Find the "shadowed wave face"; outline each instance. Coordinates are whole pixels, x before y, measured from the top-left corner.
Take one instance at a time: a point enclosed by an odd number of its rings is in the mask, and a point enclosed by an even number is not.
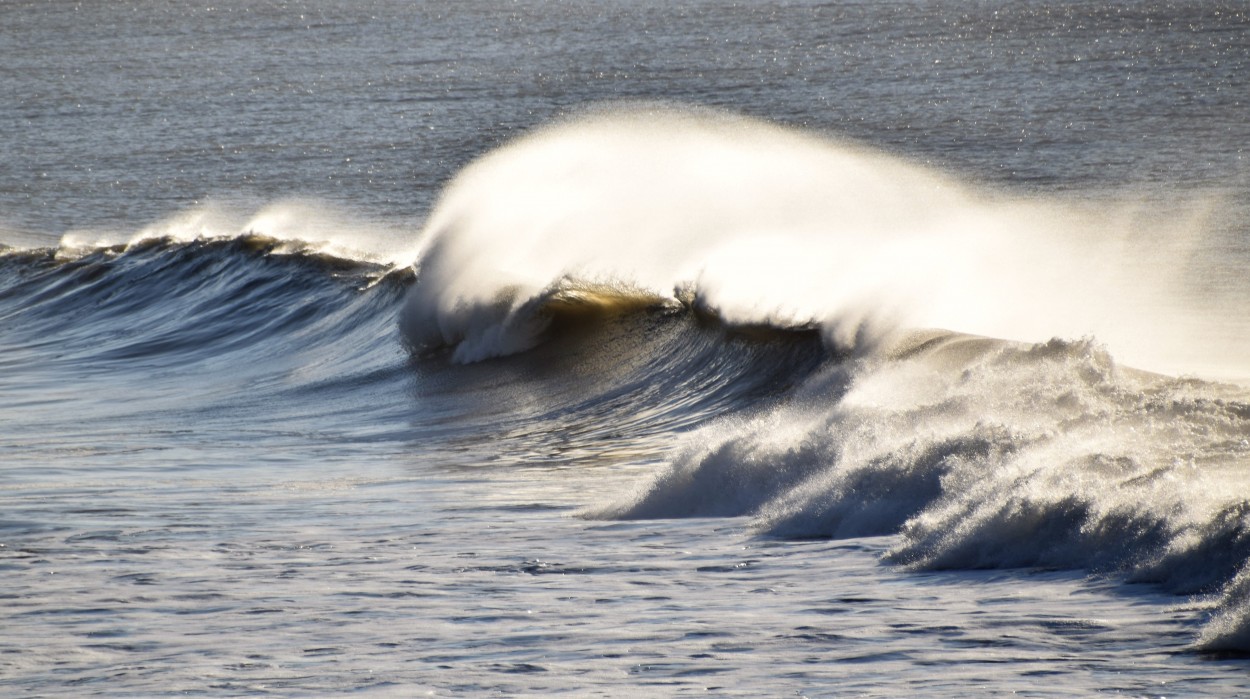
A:
[[[674,435],[723,414],[770,402],[823,362],[827,353],[813,332],[731,329],[667,300],[609,286],[557,285],[532,312],[547,341],[533,350],[480,365],[461,365],[448,352],[409,353],[397,334],[396,319],[414,279],[409,266],[377,263],[373,252],[349,257],[325,252],[326,246],[246,232],[187,240],[141,235],[127,244],[0,251],[0,316],[5,324],[2,387],[11,406],[26,408],[12,417],[14,433],[34,435],[11,456],[34,464],[72,443],[92,444],[102,439],[124,444],[141,435],[191,430],[218,444],[200,466],[236,464],[239,450],[256,449],[278,434],[290,447],[323,434],[384,452],[399,445],[446,460],[445,449],[455,449],[468,464],[505,453],[515,460],[541,462],[617,452],[655,460],[669,449]],[[501,442],[481,441],[483,434],[508,435]],[[129,468],[125,453],[107,465]]]

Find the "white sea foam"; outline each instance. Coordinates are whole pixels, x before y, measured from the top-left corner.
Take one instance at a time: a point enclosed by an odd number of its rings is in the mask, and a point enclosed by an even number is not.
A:
[[[1115,572],[1180,593],[1216,592],[1224,585],[1217,617],[1201,640],[1209,648],[1245,648],[1249,611],[1245,565],[1250,556],[1250,521],[1243,495],[1250,490],[1250,392],[1235,386],[1173,378],[1117,367],[1103,347],[1091,341],[1022,344],[940,333],[899,340],[855,361],[841,363],[809,381],[788,404],[758,418],[717,424],[696,433],[663,471],[631,497],[587,513],[591,517],[621,518],[750,515],[762,533],[787,537],[853,537],[902,533],[886,559],[924,570],[1039,566]]]
[[[134,230],[100,228],[71,230],[61,236],[57,246],[61,257],[75,257],[105,248],[122,247],[163,239],[181,243],[255,236],[273,240],[277,244],[274,253],[296,252],[322,254],[346,259],[392,266],[409,266],[412,261],[412,231],[410,226],[360,216],[313,199],[288,199],[263,204],[217,201],[198,204]]]

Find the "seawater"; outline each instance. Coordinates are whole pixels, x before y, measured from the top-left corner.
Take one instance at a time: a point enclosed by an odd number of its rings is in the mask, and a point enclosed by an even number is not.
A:
[[[0,4],[0,124],[0,570],[0,687],[15,695],[673,695],[1234,696],[1248,691],[1250,392],[1243,348],[1250,335],[1246,105],[1250,17],[1238,3],[644,3],[329,2]]]

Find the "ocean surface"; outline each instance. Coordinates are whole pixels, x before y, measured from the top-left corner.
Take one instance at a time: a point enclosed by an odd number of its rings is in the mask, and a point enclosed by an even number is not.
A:
[[[1088,696],[1250,696],[1250,8],[1238,1],[896,2],[233,0],[218,2],[0,0],[0,634],[0,694],[7,696]]]

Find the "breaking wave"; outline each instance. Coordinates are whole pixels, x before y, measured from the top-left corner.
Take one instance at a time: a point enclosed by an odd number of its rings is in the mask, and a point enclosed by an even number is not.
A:
[[[735,410],[688,436],[652,480],[627,499],[590,507],[585,516],[598,518],[751,517],[761,534],[785,537],[898,536],[886,559],[918,569],[1042,566],[1118,574],[1179,593],[1216,595],[1212,620],[1201,633],[1200,648],[1245,650],[1250,622],[1250,396],[1242,386],[1168,375],[1215,366],[1245,376],[1233,336],[1217,332],[1232,310],[1186,292],[1186,252],[1204,238],[1198,208],[1172,202],[1166,210],[1124,197],[1061,201],[986,191],[939,172],[859,147],[726,115],[650,106],[584,115],[510,143],[466,168],[446,189],[423,232],[416,282],[408,293],[400,321],[407,343],[419,353],[446,348],[457,362],[471,362],[523,352],[546,342],[572,307],[603,322],[620,311],[675,309],[724,329],[810,332],[821,340],[826,355],[821,370],[794,376],[781,405],[763,410]]]

